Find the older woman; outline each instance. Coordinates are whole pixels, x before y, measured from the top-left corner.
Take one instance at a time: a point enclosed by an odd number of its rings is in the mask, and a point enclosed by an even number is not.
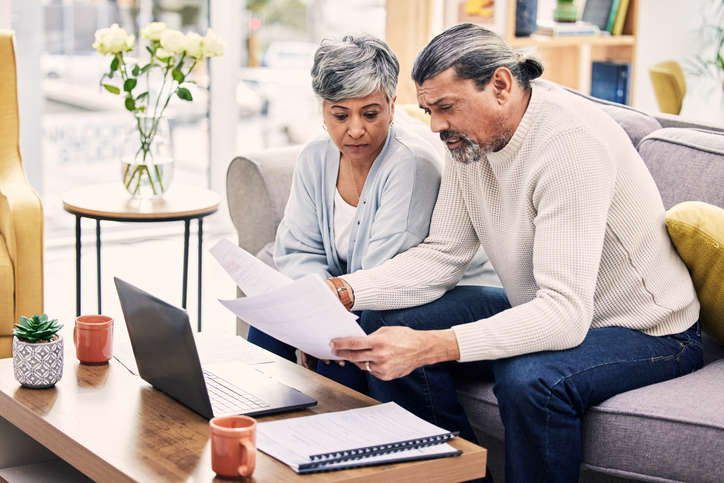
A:
[[[428,234],[432,210],[436,200],[441,178],[441,162],[429,143],[394,123],[396,91],[399,63],[394,53],[383,41],[366,34],[352,34],[341,38],[325,38],[316,53],[312,70],[312,87],[320,101],[326,133],[308,143],[301,152],[295,169],[290,197],[276,237],[274,259],[280,271],[294,279],[316,272],[324,279],[376,266],[422,241]],[[359,370],[351,364],[343,371],[335,364],[319,364],[319,372],[359,390],[367,391],[363,373],[350,375],[345,373]],[[251,327],[248,340],[291,360],[295,360],[294,349]],[[477,260],[474,269],[480,273],[480,264]],[[310,366],[309,359],[304,357],[305,366]]]

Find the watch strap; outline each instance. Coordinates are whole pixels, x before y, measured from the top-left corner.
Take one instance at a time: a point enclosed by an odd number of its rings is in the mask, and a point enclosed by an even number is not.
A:
[[[342,281],[342,280],[336,277],[333,277],[329,279],[334,286],[337,292],[338,297],[347,310],[351,311],[352,304],[352,300],[349,291]]]

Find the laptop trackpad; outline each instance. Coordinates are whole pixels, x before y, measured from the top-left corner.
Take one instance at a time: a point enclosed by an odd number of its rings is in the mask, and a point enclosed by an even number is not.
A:
[[[274,408],[281,409],[285,408],[293,409],[316,404],[316,400],[305,395],[299,391],[283,384],[260,372],[252,366],[236,361],[206,365],[204,369],[213,373],[235,386],[254,395]]]

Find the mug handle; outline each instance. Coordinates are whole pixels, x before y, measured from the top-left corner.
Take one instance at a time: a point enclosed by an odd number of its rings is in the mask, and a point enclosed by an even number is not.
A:
[[[239,474],[243,477],[250,475],[254,472],[255,468],[256,450],[254,443],[250,440],[246,439],[241,439],[243,440],[239,440],[239,444],[243,447],[242,454],[242,460],[241,464],[238,469]]]

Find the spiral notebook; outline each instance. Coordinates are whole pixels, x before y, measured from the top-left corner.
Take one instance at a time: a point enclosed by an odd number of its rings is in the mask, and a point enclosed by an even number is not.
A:
[[[286,464],[300,474],[417,460],[456,456],[463,453],[445,442],[458,435],[425,421],[394,403],[387,403],[369,407],[261,423],[257,424],[257,445],[258,449]]]

